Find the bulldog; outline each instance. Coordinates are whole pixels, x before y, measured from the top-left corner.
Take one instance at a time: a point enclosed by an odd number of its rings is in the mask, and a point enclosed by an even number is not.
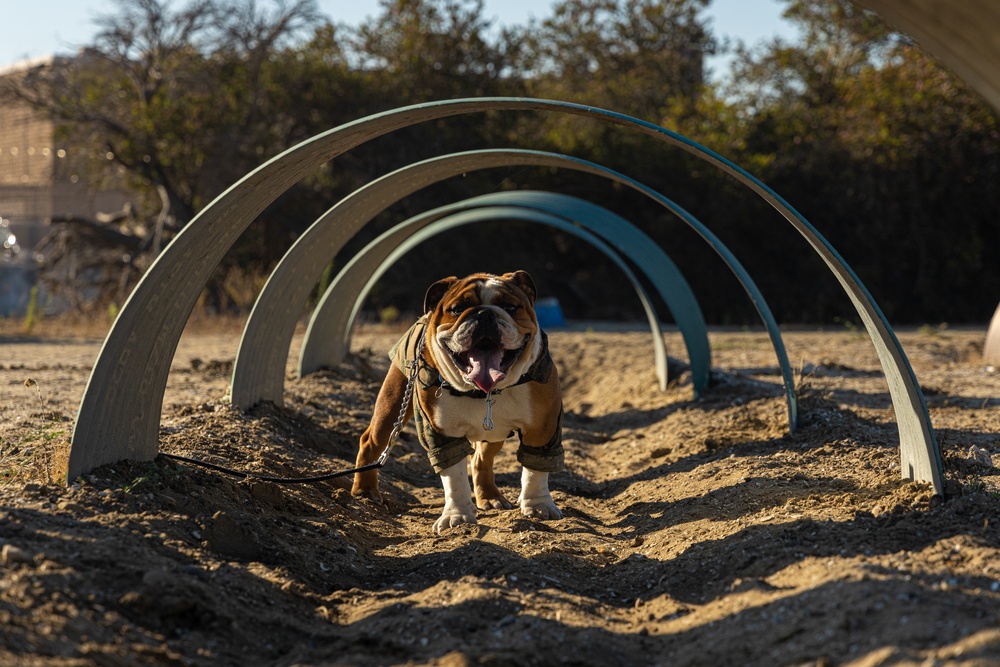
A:
[[[373,463],[385,449],[404,402],[410,370],[415,368],[411,399],[405,410],[403,425],[412,418],[419,438],[443,484],[445,499],[443,512],[433,526],[435,531],[477,521],[477,509],[509,509],[513,507],[496,485],[493,470],[494,459],[508,437],[518,436],[517,460],[522,464],[521,489],[518,501],[522,514],[544,520],[562,518],[548,488],[548,476],[563,467],[561,432],[562,400],[557,370],[549,354],[545,332],[540,330],[534,310],[536,288],[527,271],[517,271],[500,275],[477,273],[464,278],[449,277],[432,284],[425,294],[424,313],[389,353],[393,362],[378,394],[371,423],[360,438],[357,467]],[[377,469],[356,473],[352,490],[353,495],[380,501]],[[468,460],[471,455],[472,484],[470,489]]]

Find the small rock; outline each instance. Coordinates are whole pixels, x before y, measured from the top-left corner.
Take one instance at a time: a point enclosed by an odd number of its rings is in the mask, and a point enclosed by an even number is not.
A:
[[[990,453],[984,449],[975,445],[971,445],[968,454],[970,460],[983,466],[989,468],[993,468],[994,466]]]
[[[739,593],[750,591],[770,591],[777,590],[777,587],[762,579],[756,578],[736,578],[730,586],[730,592]]]
[[[9,544],[4,544],[0,553],[0,561],[7,565],[16,564],[29,564],[33,563],[35,559],[35,555],[19,547]]]
[[[470,659],[459,651],[453,651],[441,657],[436,664],[440,667],[470,667],[471,664]],[[496,663],[489,654],[476,661],[481,665],[487,665]]]
[[[61,565],[57,562],[52,560],[45,560],[38,566],[38,570],[41,574],[54,572],[60,569]]]

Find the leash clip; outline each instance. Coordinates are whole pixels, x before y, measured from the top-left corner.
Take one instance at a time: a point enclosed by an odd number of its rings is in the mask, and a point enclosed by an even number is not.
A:
[[[487,393],[486,400],[486,413],[483,422],[483,428],[486,430],[493,430],[495,426],[492,414],[493,410],[493,404],[495,400],[493,397],[493,390]]]

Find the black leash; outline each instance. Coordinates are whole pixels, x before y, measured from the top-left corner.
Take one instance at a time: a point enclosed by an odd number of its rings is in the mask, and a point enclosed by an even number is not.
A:
[[[245,471],[240,471],[185,456],[160,452],[159,455],[169,459],[202,467],[231,476],[282,484],[315,483],[353,474],[381,468],[386,464],[389,454],[402,430],[405,417],[412,396],[414,383],[418,372],[419,362],[424,346],[424,339],[421,335],[415,359],[408,365],[408,377],[403,399],[398,417],[390,434],[387,445],[376,461],[370,464],[349,469],[315,476],[291,478],[271,476]]]
[[[381,468],[387,461],[381,457],[376,462],[363,466],[335,472],[327,473],[315,476],[290,478],[265,475],[251,472],[235,470],[201,460],[179,455],[160,452],[160,456],[173,460],[202,467],[231,476],[262,481],[284,484],[315,483],[370,470]]]

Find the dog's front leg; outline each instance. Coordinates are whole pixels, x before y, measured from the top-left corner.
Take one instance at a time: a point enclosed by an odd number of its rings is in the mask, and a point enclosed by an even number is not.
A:
[[[442,529],[456,526],[466,523],[477,523],[476,508],[472,498],[472,492],[468,474],[468,457],[464,457],[461,461],[443,470],[440,474],[445,495],[445,504],[442,514],[434,524],[433,529],[439,535]]]
[[[359,450],[355,466],[361,467],[375,462],[387,445],[391,433],[397,419],[403,402],[407,384],[407,377],[395,366],[391,366],[377,397],[371,422],[360,438]],[[378,486],[378,469],[355,474],[352,491],[353,495],[381,502]],[[413,404],[411,400],[400,428],[408,422],[413,413]]]
[[[527,516],[544,520],[561,519],[563,515],[552,499],[548,486],[549,473],[531,470],[525,467],[522,471],[522,489],[518,500],[523,514]]]

